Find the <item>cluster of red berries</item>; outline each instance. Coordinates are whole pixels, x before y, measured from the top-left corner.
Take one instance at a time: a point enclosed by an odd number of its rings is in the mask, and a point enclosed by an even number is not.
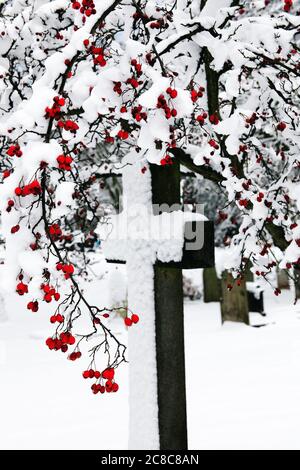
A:
[[[202,114],[197,116],[196,119],[202,127],[204,125],[205,121],[206,120],[208,116],[206,112],[202,113]]]
[[[165,23],[164,19],[157,19],[156,21],[152,21],[150,24],[150,28],[153,29],[162,29],[160,28],[164,27]]]
[[[22,156],[22,151],[20,150],[20,146],[17,144],[13,145],[11,145],[6,152],[7,155],[13,157],[13,156],[20,157]]]
[[[271,249],[271,244],[267,243],[265,243],[260,253],[261,256],[265,256],[268,253],[269,249],[270,247]]]
[[[122,95],[122,83],[120,82],[114,82],[114,84],[113,91],[119,95]]]
[[[49,234],[51,238],[55,241],[59,240],[62,234],[62,231],[59,225],[60,224],[54,223],[49,228]]]
[[[263,202],[262,201],[264,197],[264,193],[260,192],[259,193],[257,197],[257,201],[259,202]]]
[[[39,306],[38,301],[30,301],[27,305],[27,309],[32,311],[33,312],[37,312],[39,310]]]
[[[64,316],[60,314],[55,314],[57,315],[53,315],[50,317],[50,321],[52,324],[56,323],[60,323],[60,324],[64,322]]]
[[[20,197],[25,197],[29,195],[33,195],[36,196],[41,194],[42,190],[40,183],[36,180],[34,180],[29,184],[22,187],[18,186],[15,190],[15,194]]]
[[[249,203],[249,200],[247,199],[241,199],[239,201],[239,205],[242,207],[248,208],[247,207]]]
[[[74,266],[71,264],[69,264],[57,263],[56,267],[57,271],[62,271],[64,274],[65,279],[69,279],[72,274],[74,273]]]
[[[95,65],[100,65],[101,67],[105,67],[107,63],[106,58],[105,60],[104,56],[102,52],[100,55],[99,53],[96,57],[95,56],[93,60]]]
[[[284,10],[285,12],[289,12],[293,6],[293,0],[284,0]]]
[[[68,155],[66,156],[62,154],[57,157],[57,161],[60,169],[67,171],[70,171],[71,169],[71,165],[73,161],[73,159],[72,157]]]
[[[124,322],[127,327],[129,327],[133,325],[133,324],[137,324],[139,321],[139,316],[135,314],[132,314],[131,317],[128,317],[128,316],[124,318]]]
[[[103,394],[106,392],[109,393],[113,392],[117,392],[119,389],[119,385],[115,382],[113,382],[109,380],[107,380],[105,384],[105,385],[98,384],[96,383],[91,386],[91,388],[94,394],[100,393]]]
[[[102,67],[106,66],[107,62],[104,56],[104,51],[102,47],[90,46],[90,42],[89,39],[85,39],[83,42],[84,45],[94,57],[93,56],[93,61],[95,65],[99,65]]]
[[[50,303],[53,299],[56,301],[58,301],[60,299],[60,295],[53,287],[48,284],[42,284],[41,287],[41,289],[44,293],[44,300],[48,303]]]
[[[10,199],[9,201],[8,199],[6,211],[9,212],[11,211],[13,206],[14,206],[14,201]]]
[[[88,379],[88,378],[92,379],[94,378],[99,379],[101,377],[101,373],[99,371],[92,369],[87,369],[89,370],[85,370],[82,374],[84,379]],[[112,368],[111,370],[113,370]]]
[[[102,373],[102,374],[98,371],[93,369],[85,370],[82,375],[86,379],[95,379],[99,380],[100,378],[103,379],[103,383],[96,383],[91,386],[91,388],[94,394],[100,393],[102,394],[106,392],[109,393],[113,392],[117,392],[119,388],[118,384],[114,381],[114,377],[115,373],[113,368],[106,368]],[[106,381],[104,385],[104,381]]]
[[[94,2],[91,0],[82,0],[82,3],[81,3],[77,0],[71,0],[72,6],[72,8],[76,10],[80,10],[81,11],[79,12],[88,17],[92,15],[96,14],[96,11]]]
[[[67,131],[74,133],[79,129],[79,127],[77,123],[71,120],[62,121],[60,120],[57,125],[58,125],[58,127]]]
[[[170,155],[166,155],[162,160],[161,158],[160,164],[163,166],[172,165],[173,163],[173,161]]]
[[[163,109],[165,113],[166,118],[169,119],[172,117],[176,118],[177,114],[177,110],[174,108],[172,110],[168,104],[167,100],[163,94],[161,94],[158,98],[157,105],[155,106],[159,109]],[[177,97],[177,92],[176,90],[169,87],[166,91],[169,96],[173,99]]]
[[[53,98],[53,102],[54,102],[52,107],[47,107],[45,108],[46,118],[48,119],[52,118],[51,119],[59,120],[61,116],[61,106],[62,108],[65,104],[65,99],[58,96],[56,96]]]
[[[135,107],[134,107],[132,111],[132,115],[134,119],[138,122],[140,122],[142,120],[147,120],[147,113],[143,112],[142,111],[142,106],[140,105]]]
[[[28,293],[28,285],[24,283],[21,280],[21,282],[17,284],[16,288],[16,292],[21,296],[23,296],[23,295]]]
[[[132,59],[131,61],[131,65],[134,69],[137,76],[138,77],[140,77],[142,74],[142,66],[136,59]]]
[[[130,85],[135,89],[137,89],[142,82],[139,82],[135,77],[131,77],[126,80],[126,83]]]
[[[82,353],[79,351],[73,351],[68,357],[69,360],[74,361],[78,359],[82,356]]]
[[[46,344],[50,350],[60,350],[65,353],[68,349],[69,344],[70,345],[74,345],[75,341],[76,341],[74,336],[69,332],[65,332],[60,334],[58,338],[50,338],[52,337],[47,338],[46,343]]]
[[[201,86],[197,92],[197,90],[193,88],[191,91],[191,99],[194,104],[199,98],[203,97],[203,94],[205,90],[205,88]]]
[[[178,95],[178,93],[176,89],[172,89],[171,87],[168,87],[166,91],[167,94],[173,99],[175,99]]]

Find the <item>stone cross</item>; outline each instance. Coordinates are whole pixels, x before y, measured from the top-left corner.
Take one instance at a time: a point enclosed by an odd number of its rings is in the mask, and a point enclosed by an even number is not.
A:
[[[130,328],[129,332],[130,392],[130,447],[136,449],[184,450],[188,448],[186,405],[183,298],[182,269],[194,269],[214,266],[214,231],[212,222],[195,218],[184,223],[180,251],[175,242],[157,238],[153,240],[143,240],[146,221],[138,210],[132,216],[128,215],[128,231],[133,230],[133,239],[128,240],[119,228],[119,234],[104,242],[104,253],[109,262],[126,263],[128,280],[128,299],[129,307],[141,316],[141,325]],[[138,203],[144,204],[153,213],[152,222],[157,217],[173,218],[175,225],[181,202],[180,191],[180,167],[176,163],[166,166],[152,165],[142,172],[140,163],[133,163],[125,168],[123,178],[123,194],[126,201],[127,209]],[[202,235],[202,240],[199,247],[193,238]],[[142,235],[139,240],[139,229]]]

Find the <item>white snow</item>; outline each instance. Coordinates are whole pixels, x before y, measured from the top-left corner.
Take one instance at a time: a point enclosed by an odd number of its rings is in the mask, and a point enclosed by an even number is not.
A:
[[[129,335],[129,358],[131,365],[129,372],[129,385],[130,389],[129,400],[130,417],[129,424],[129,449],[159,449],[159,443],[156,360],[155,339],[154,283],[154,272],[152,262],[154,252],[151,240],[140,239],[125,246],[126,265],[128,285],[128,308],[140,317],[139,327],[133,326]],[[135,206],[138,200],[140,209],[145,212],[150,208],[152,203],[151,178],[149,169],[143,174],[140,170],[140,163],[137,155],[133,154],[126,157],[129,164],[124,170],[123,177],[123,190],[127,197],[128,225],[139,231],[141,210],[129,210]],[[114,245],[120,244],[114,239],[109,246],[114,253]]]
[[[189,443],[191,449],[300,449],[299,425],[300,415],[300,377],[299,370],[300,348],[300,306],[292,307],[292,293],[286,290],[279,299],[268,292],[266,300],[267,319],[252,315],[252,323],[268,322],[268,327],[253,328],[242,325],[228,324],[221,326],[219,308],[216,303],[204,304],[200,301],[186,302],[185,308],[187,383]],[[25,311],[19,298],[12,295],[7,303],[10,321],[0,326],[0,373],[2,378],[0,392],[1,413],[0,444],[1,449],[126,449],[128,437],[128,367],[120,368],[119,376],[120,390],[116,395],[93,396],[87,382],[81,378],[81,372],[86,366],[82,363],[70,363],[62,354],[49,351],[43,343],[51,328],[43,311],[35,315]],[[115,321],[114,328],[126,336],[124,329]],[[140,428],[147,429],[147,422],[142,415]],[[99,289],[99,284],[93,288],[95,297]],[[142,333],[138,327],[135,334]]]

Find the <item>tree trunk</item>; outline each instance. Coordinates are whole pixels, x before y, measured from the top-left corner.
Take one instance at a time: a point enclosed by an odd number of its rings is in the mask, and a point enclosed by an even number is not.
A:
[[[242,280],[240,286],[237,286],[232,276],[229,272],[225,271],[222,276],[221,284],[222,288],[221,308],[222,324],[226,321],[237,322],[241,322],[249,325],[249,314],[247,293],[245,280]],[[228,285],[232,285],[233,287],[230,291],[228,288]]]
[[[221,297],[221,282],[219,278],[217,276],[216,269],[214,268],[205,268],[203,271],[203,299],[205,303],[214,302],[219,302]]]

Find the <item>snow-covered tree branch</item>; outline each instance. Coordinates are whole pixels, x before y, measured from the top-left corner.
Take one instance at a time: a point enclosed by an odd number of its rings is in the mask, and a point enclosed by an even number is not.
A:
[[[1,190],[1,209],[7,253],[5,262],[11,289],[26,297],[28,310],[37,311],[40,302],[55,303],[56,309],[51,321],[59,326],[47,341],[48,348],[65,352],[74,347],[68,358],[79,359],[82,340],[95,340],[86,376],[100,378],[96,362],[101,355],[101,371],[107,385],[95,383],[93,392],[117,391],[113,372],[126,358],[126,348],[106,324],[109,309],[100,309],[87,298],[81,284],[81,278],[87,275],[88,256],[71,248],[74,242],[84,244],[94,231],[109,223],[109,212],[100,207],[95,188],[104,163],[121,168],[126,156],[133,155],[139,161],[141,174],[148,172],[148,164],[171,165],[176,161],[220,186],[229,204],[235,204],[242,222],[231,242],[230,267],[236,277],[241,277],[246,264],[251,262],[258,276],[265,277],[277,264],[286,269],[300,264],[299,189],[299,91],[300,79],[298,2],[236,1],[191,0],[94,0],[50,1],[8,0],[1,4],[0,115],[2,185]],[[83,314],[90,315],[91,331],[83,336],[76,333],[76,320]],[[128,308],[125,324],[134,328],[139,316]],[[103,148],[102,160],[95,159],[88,151],[99,145]],[[104,340],[96,341],[99,330]]]

